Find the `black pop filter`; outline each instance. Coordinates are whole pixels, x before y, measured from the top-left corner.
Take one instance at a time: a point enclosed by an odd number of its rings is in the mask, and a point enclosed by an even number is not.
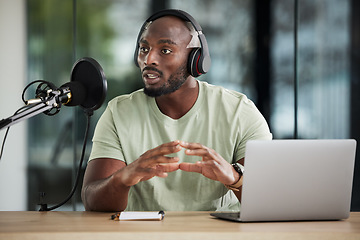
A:
[[[74,65],[71,74],[71,82],[78,82],[82,84],[85,90],[85,95],[84,99],[80,105],[84,108],[90,110],[95,110],[101,107],[105,99],[107,91],[107,81],[104,72],[102,68],[98,62],[92,58],[85,57],[78,60]]]

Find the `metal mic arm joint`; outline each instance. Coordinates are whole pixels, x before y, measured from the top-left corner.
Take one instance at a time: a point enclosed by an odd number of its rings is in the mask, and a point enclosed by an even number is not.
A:
[[[59,103],[62,103],[64,105],[68,104],[71,100],[72,99],[72,95],[69,87],[64,87],[66,88],[59,88],[57,91],[61,92],[60,93],[58,97],[59,101]]]
[[[71,101],[71,97],[72,97],[70,90],[67,86],[66,88],[61,88],[54,90],[51,89],[47,90],[46,95],[46,96],[43,101],[44,101],[46,105],[52,106],[58,108],[60,108],[62,104],[66,104]]]

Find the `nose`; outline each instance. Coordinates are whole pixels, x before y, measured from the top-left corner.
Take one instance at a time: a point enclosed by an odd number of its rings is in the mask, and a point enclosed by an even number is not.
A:
[[[153,65],[158,66],[158,56],[154,50],[149,50],[144,59],[144,64],[147,65]]]

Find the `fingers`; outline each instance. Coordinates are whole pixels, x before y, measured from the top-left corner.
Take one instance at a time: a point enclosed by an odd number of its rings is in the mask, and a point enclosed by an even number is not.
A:
[[[171,159],[170,157],[164,158],[160,158],[163,156],[175,153],[180,151],[183,148],[179,145],[179,141],[174,141],[172,142],[166,143],[159,146],[153,149],[149,150],[142,155],[141,158],[147,159],[158,158],[159,162],[157,163],[164,163],[164,160],[166,163],[166,159]]]
[[[196,149],[203,148],[203,145],[199,143],[191,143],[183,141],[180,141],[179,143],[181,147],[188,149]]]
[[[186,148],[185,153],[188,155],[199,156],[203,158],[203,161],[208,160],[213,160],[217,161],[219,158],[219,157],[215,150],[214,150],[203,145],[199,143],[190,143],[181,141],[180,144],[181,147]]]
[[[174,141],[172,142],[166,143],[159,146],[153,149],[151,149],[146,152],[142,155],[140,157],[138,160],[140,160],[142,167],[150,167],[163,163],[170,163],[177,162],[180,160],[176,157],[170,157],[165,155],[167,155],[175,153],[180,151],[183,148],[179,145],[179,141]]]
[[[173,172],[179,169],[179,164],[177,163],[170,163],[168,164],[160,164],[156,166],[155,171],[156,171],[155,175],[159,177],[167,177],[168,173],[167,175],[168,172]]]
[[[179,169],[188,172],[194,172],[199,173],[213,180],[229,182],[228,179],[232,172],[232,166],[226,161],[214,150],[199,143],[191,143],[177,140],[175,141],[163,144],[146,152],[130,165],[128,165],[128,169],[130,172],[128,179],[133,185],[140,181],[145,181],[155,176],[162,177],[167,177],[169,172],[175,171]],[[202,160],[195,163],[183,162],[179,163],[179,157],[171,157],[167,155],[179,152],[183,148],[185,148],[185,154],[194,156],[198,156],[202,158]]]
[[[155,148],[149,150],[143,154],[135,161],[130,164],[126,167],[126,173],[124,176],[123,181],[129,186],[135,185],[140,181],[145,181],[155,176],[162,177],[166,177],[168,172],[176,171],[179,167],[179,158],[175,157],[165,156],[169,154],[175,153],[181,150],[183,148],[179,145],[179,141],[174,141],[167,143],[163,144]]]
[[[214,150],[203,145],[199,143],[180,142],[180,146],[186,149],[184,154],[202,157],[202,161],[194,163],[180,163],[179,168],[184,171],[201,173],[203,175],[208,178],[228,184],[228,183],[233,182],[233,169],[230,163],[223,159],[221,155]]]
[[[183,162],[179,164],[179,169],[187,172],[193,172],[202,173],[202,167],[197,163],[193,163]]]
[[[180,160],[179,159],[178,157],[173,157],[163,156],[159,155],[161,156],[156,156],[149,158],[147,158],[143,159],[139,165],[144,168],[150,168],[160,164],[165,164],[176,163]]]
[[[215,161],[199,161],[195,163],[183,162],[179,164],[179,169],[184,171],[191,172],[195,172],[203,174],[208,170],[211,169],[212,171],[216,171],[216,169],[221,169],[221,166]]]
[[[172,172],[178,170],[179,168],[179,164],[177,163],[171,163],[167,164],[160,164],[152,168],[150,168],[146,170],[146,174],[144,176],[141,180],[144,181],[149,179],[155,176],[159,177],[164,178],[168,176],[168,172]]]

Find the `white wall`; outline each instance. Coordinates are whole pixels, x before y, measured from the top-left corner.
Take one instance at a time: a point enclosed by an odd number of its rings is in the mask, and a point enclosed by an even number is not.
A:
[[[6,118],[10,116],[23,105],[21,98],[21,94],[26,82],[26,35],[25,0],[0,0],[0,119]],[[26,175],[27,161],[27,148],[26,121],[16,124],[11,127],[5,144],[4,153],[0,163],[0,210],[18,211],[27,209],[27,179]],[[5,132],[5,128],[0,131],[0,143],[2,143]]]

